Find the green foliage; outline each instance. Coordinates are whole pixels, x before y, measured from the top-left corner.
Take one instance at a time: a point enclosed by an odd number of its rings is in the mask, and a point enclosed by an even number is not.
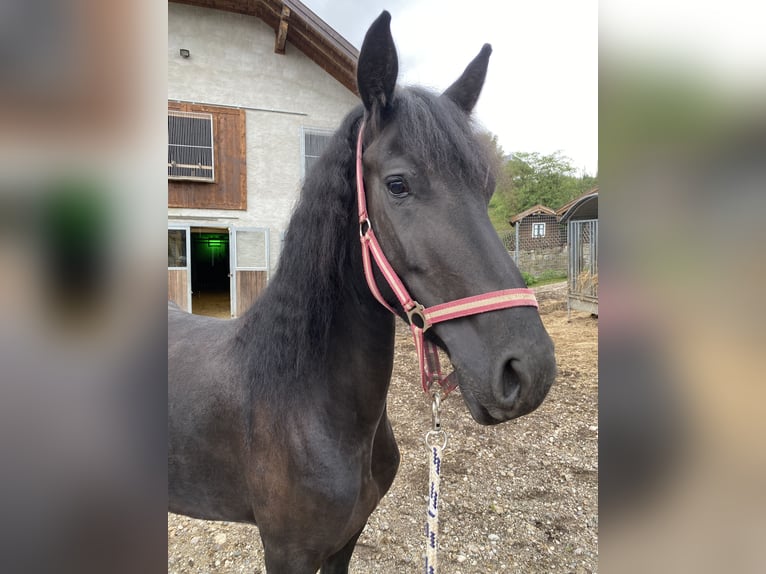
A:
[[[534,152],[521,152],[505,157],[496,137],[487,133],[485,139],[490,147],[494,146],[494,150],[500,163],[495,192],[489,204],[489,214],[491,222],[498,232],[511,229],[509,221],[511,217],[537,204],[542,204],[555,210],[566,203],[597,185],[597,177],[587,174],[577,175],[570,159],[558,152],[546,155]]]
[[[492,224],[498,232],[512,229],[509,222],[511,218],[515,214],[511,199],[507,194],[503,194],[496,191],[492,197],[489,204],[489,216]]]
[[[516,214],[535,205],[540,204],[555,209],[593,187],[595,179],[589,176],[578,177],[568,158],[557,152],[549,155],[542,155],[538,153],[517,153],[505,164],[504,169],[508,174],[511,182],[509,193]]]
[[[523,271],[521,271],[522,276],[527,287],[534,285],[536,281],[535,277],[530,274],[530,273]]]
[[[566,271],[562,270],[548,269],[550,270],[543,271],[540,275],[535,278],[538,285],[559,282],[567,279],[567,275]]]
[[[546,270],[538,276],[534,276],[527,272],[522,271],[521,274],[527,286],[542,285],[559,282],[567,279],[567,273],[560,270]]]

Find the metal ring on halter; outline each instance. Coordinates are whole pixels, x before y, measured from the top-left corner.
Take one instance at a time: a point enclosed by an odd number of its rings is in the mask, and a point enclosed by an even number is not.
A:
[[[434,431],[429,431],[425,436],[425,442],[427,446],[431,449],[438,446],[443,450],[445,449],[448,441],[447,433],[442,430],[438,430]]]
[[[410,325],[414,325],[425,333],[431,326],[430,322],[426,319],[424,306],[416,302],[415,301],[413,307],[405,311]],[[412,321],[417,317],[417,323]]]

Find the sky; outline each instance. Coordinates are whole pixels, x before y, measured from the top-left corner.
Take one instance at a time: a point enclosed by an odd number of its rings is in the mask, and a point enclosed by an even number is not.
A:
[[[487,0],[475,3],[455,0],[301,0],[313,11],[356,47],[360,48],[366,31],[372,21],[386,8],[392,15],[391,29],[399,56],[399,83],[426,86],[441,91],[447,88],[478,53],[484,43],[490,43],[493,49],[486,82],[473,116],[485,129],[496,135],[505,153],[530,152],[549,154],[559,151],[570,159],[577,172],[595,175],[598,169],[598,2],[594,0],[504,0]]]

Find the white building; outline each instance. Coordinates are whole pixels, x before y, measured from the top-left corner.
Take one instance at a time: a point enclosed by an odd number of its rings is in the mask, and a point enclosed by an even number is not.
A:
[[[282,237],[298,195],[306,165],[322,146],[325,139],[359,100],[355,92],[355,71],[358,51],[301,3],[291,0],[196,0],[168,3],[168,257],[169,297],[190,311],[203,312],[213,303],[237,316],[251,304],[277,267]]]

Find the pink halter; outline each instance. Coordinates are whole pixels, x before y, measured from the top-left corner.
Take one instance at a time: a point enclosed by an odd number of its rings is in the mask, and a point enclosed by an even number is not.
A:
[[[359,129],[356,153],[356,171],[360,234],[364,272],[370,290],[375,298],[392,313],[397,313],[383,298],[376,284],[373,273],[371,256],[375,261],[406,313],[417,351],[421,374],[422,389],[427,393],[432,391],[433,385],[437,383],[445,395],[452,391],[457,385],[452,376],[443,376],[436,345],[424,339],[424,333],[434,324],[453,319],[496,310],[520,306],[539,307],[532,289],[522,288],[500,290],[464,298],[426,308],[412,298],[386,257],[375,235],[367,212],[365,191],[363,179],[362,148],[364,120]]]

